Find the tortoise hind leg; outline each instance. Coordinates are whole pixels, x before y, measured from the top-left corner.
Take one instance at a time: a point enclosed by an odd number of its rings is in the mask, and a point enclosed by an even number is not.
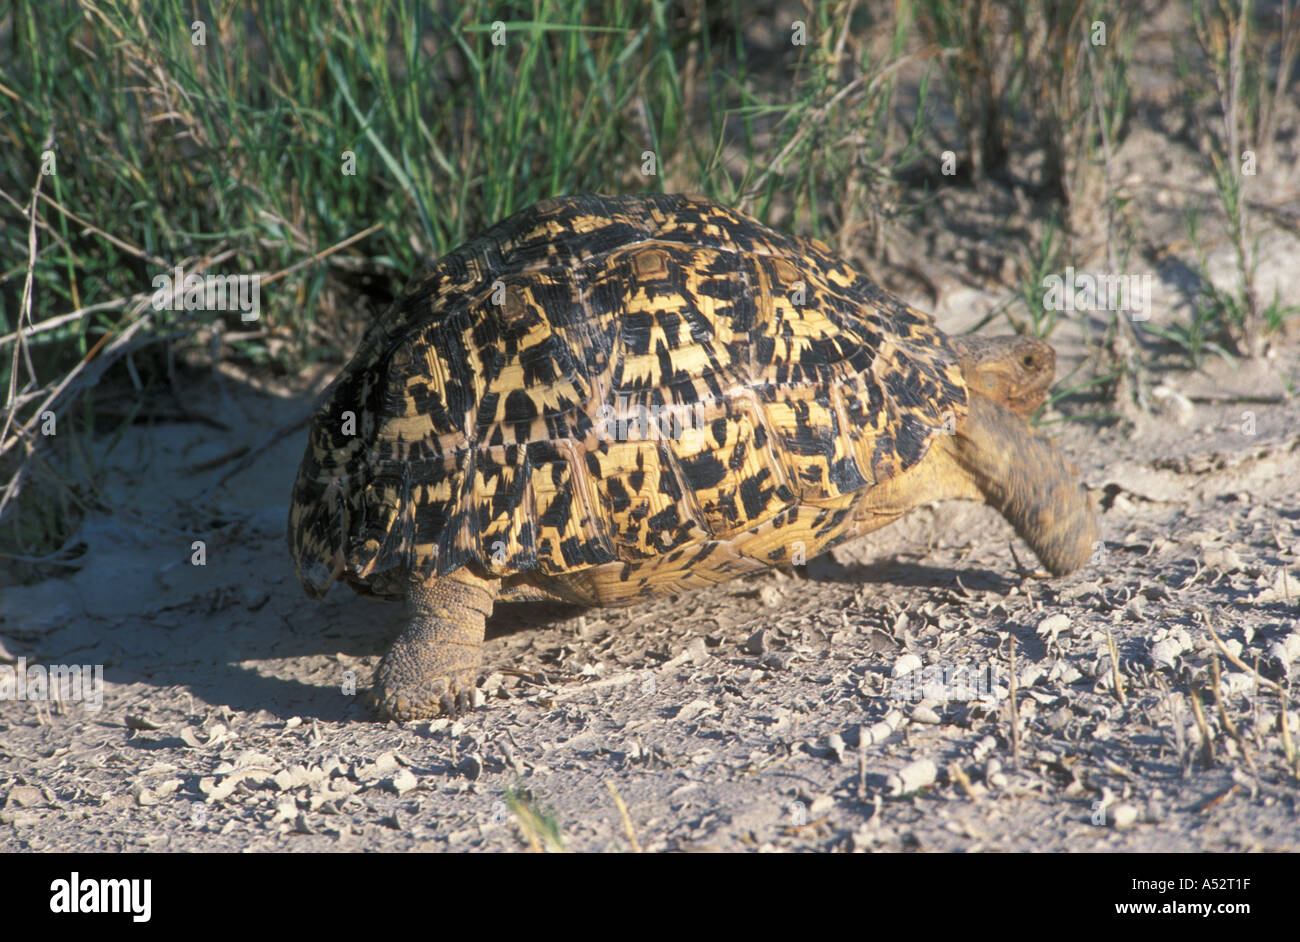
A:
[[[491,613],[500,580],[484,578],[466,567],[426,583],[411,582],[406,591],[407,625],[378,666],[371,696],[372,707],[384,718],[402,721],[466,712],[472,705],[472,696],[487,616]]]

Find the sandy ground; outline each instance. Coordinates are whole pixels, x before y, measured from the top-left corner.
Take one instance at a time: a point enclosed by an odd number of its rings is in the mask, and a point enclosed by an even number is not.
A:
[[[793,573],[773,572],[626,610],[584,612],[504,605],[490,623],[483,708],[456,722],[376,725],[347,684],[362,688],[397,626],[398,608],[336,592],[320,605],[302,598],[283,549],[284,506],[301,442],[287,439],[226,487],[242,510],[202,522],[163,491],[169,481],[182,493],[204,483],[179,472],[228,446],[205,428],[166,426],[119,444],[105,477],[119,477],[125,494],[154,494],[152,517],[88,520],[86,564],[72,576],[5,592],[3,640],[10,659],[104,666],[103,707],[8,702],[0,713],[0,847],[7,849],[516,849],[524,838],[507,789],[552,818],[569,849],[625,849],[630,843],[606,783],[615,785],[644,849],[818,848],[1296,850],[1296,780],[1286,772],[1277,696],[1220,657],[1222,701],[1236,734],[1227,730],[1210,693],[1211,624],[1230,651],[1283,684],[1300,656],[1300,510],[1296,509],[1300,406],[1255,404],[1256,436],[1240,436],[1240,405],[1196,406],[1191,428],[1153,418],[1127,434],[1071,423],[1061,437],[1102,499],[1106,550],[1090,568],[1062,580],[1017,577],[1012,533],[994,513],[977,504],[939,504]],[[300,403],[263,400],[242,428],[249,441]],[[1213,760],[1206,763],[1187,681],[1200,683]],[[1204,384],[1222,397],[1235,379],[1254,397],[1262,381],[1227,369]],[[1008,639],[1016,641],[1018,744],[1009,707]],[[1118,650],[1124,701],[1114,691],[1106,633]],[[943,668],[970,668],[948,685],[919,690]],[[207,541],[207,566],[189,565],[193,534]],[[891,676],[912,663],[924,684]],[[1300,738],[1293,700],[1289,729]]]
[[[997,514],[977,504],[938,504],[792,573],[774,571],[621,611],[502,605],[490,621],[479,709],[458,721],[378,725],[360,702],[379,657],[399,627],[400,607],[367,601],[339,588],[323,603],[309,603],[296,584],[283,540],[289,490],[305,440],[302,430],[281,436],[222,484],[233,448],[256,448],[308,407],[312,376],[291,389],[260,388],[232,373],[186,377],[182,393],[224,424],[137,424],[98,457],[99,482],[114,513],[85,520],[81,559],[37,585],[4,588],[0,604],[0,669],[24,663],[103,665],[103,705],[0,702],[0,850],[518,850],[550,833],[569,850],[730,850],[1300,850],[1297,777],[1285,754],[1300,747],[1296,699],[1281,700],[1300,664],[1300,379],[1300,342],[1291,336],[1256,364],[1211,360],[1198,372],[1156,357],[1157,410],[1115,422],[1086,419],[1096,405],[1075,399],[1048,413],[1049,428],[1098,499],[1106,546],[1083,571],[1048,581],[1020,569],[1033,558]],[[1183,198],[1170,197],[1169,179],[1207,183],[1194,157],[1152,128],[1135,130],[1118,157],[1152,250],[1134,264],[1157,278],[1153,321],[1168,323],[1185,303],[1188,246],[1176,247]],[[1299,242],[1281,218],[1262,215],[1261,293],[1300,298]],[[998,301],[998,292],[938,275],[939,298],[911,297],[958,331]],[[1080,363],[1085,346],[1073,319],[1053,333],[1064,376]],[[1299,205],[1294,169],[1264,190],[1276,205]],[[967,194],[972,228],[1003,211],[984,194]],[[952,240],[939,206],[928,232]],[[1221,243],[1211,257],[1227,279],[1229,254]],[[192,565],[194,540],[204,541],[205,566]]]
[[[107,456],[103,481],[138,513],[86,521],[83,566],[68,576],[5,592],[0,609],[5,660],[104,666],[103,706],[9,702],[0,707],[0,848],[43,850],[519,848],[526,837],[506,790],[554,821],[567,848],[599,851],[631,846],[607,783],[613,783],[646,850],[807,848],[1296,850],[1300,843],[1296,780],[1286,769],[1278,699],[1267,682],[1287,683],[1300,657],[1300,450],[1300,403],[1282,396],[1279,376],[1298,377],[1294,354],[1252,368],[1214,363],[1206,375],[1173,375],[1190,405],[1184,420],[1151,416],[1124,430],[1076,422],[1053,427],[1100,500],[1106,548],[1084,572],[1051,581],[1016,574],[1032,558],[997,515],[979,504],[938,504],[792,573],[775,571],[622,611],[502,606],[489,625],[482,707],[458,722],[376,725],[357,696],[398,625],[399,608],[336,591],[321,605],[306,601],[295,582],[283,542],[286,503],[302,436],[288,436],[218,491],[204,513],[186,501],[221,473],[185,471],[240,442],[256,444],[304,403],[241,392],[227,415],[229,434],[184,424],[135,429]],[[1212,692],[1210,625],[1242,664],[1259,663],[1263,681],[1220,656],[1221,716]],[[1188,683],[1197,683],[1212,756],[1207,763]],[[1009,640],[1016,642],[1016,737],[1012,728]],[[1118,650],[1123,699],[1115,692],[1107,633]],[[206,566],[190,565],[193,539],[206,541]],[[1243,411],[1254,412],[1254,435],[1242,434]],[[1300,741],[1294,699],[1288,729]]]

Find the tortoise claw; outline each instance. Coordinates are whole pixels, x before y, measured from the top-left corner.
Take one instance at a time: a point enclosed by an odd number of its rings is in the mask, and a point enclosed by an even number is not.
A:
[[[450,677],[438,677],[427,683],[415,686],[396,684],[382,669],[382,664],[369,698],[369,706],[383,719],[401,722],[446,716],[454,720],[473,711],[474,678],[469,674]]]
[[[439,701],[439,705],[443,715],[455,719],[473,712],[472,686],[465,684],[443,694]]]

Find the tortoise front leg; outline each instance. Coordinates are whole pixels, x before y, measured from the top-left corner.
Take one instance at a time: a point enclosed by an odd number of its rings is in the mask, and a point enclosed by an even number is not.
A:
[[[467,567],[427,583],[411,582],[406,594],[408,624],[379,664],[371,696],[372,705],[383,719],[408,720],[434,717],[442,713],[453,715],[469,711],[487,616],[491,613],[500,580],[484,578]]]
[[[968,420],[956,435],[943,440],[990,504],[999,510],[1052,574],[1063,575],[1086,565],[1100,536],[1092,500],[1080,481],[1078,472],[1048,440],[1035,433],[1012,411],[979,395],[970,396]]]

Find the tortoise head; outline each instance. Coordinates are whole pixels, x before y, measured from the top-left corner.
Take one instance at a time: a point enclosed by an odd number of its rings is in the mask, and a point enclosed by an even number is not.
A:
[[[1009,336],[989,338],[969,336],[948,337],[958,358],[968,389],[1005,406],[1017,414],[1026,417],[1033,413],[1044,401],[1055,375],[1055,350],[1041,340],[1024,336]]]

